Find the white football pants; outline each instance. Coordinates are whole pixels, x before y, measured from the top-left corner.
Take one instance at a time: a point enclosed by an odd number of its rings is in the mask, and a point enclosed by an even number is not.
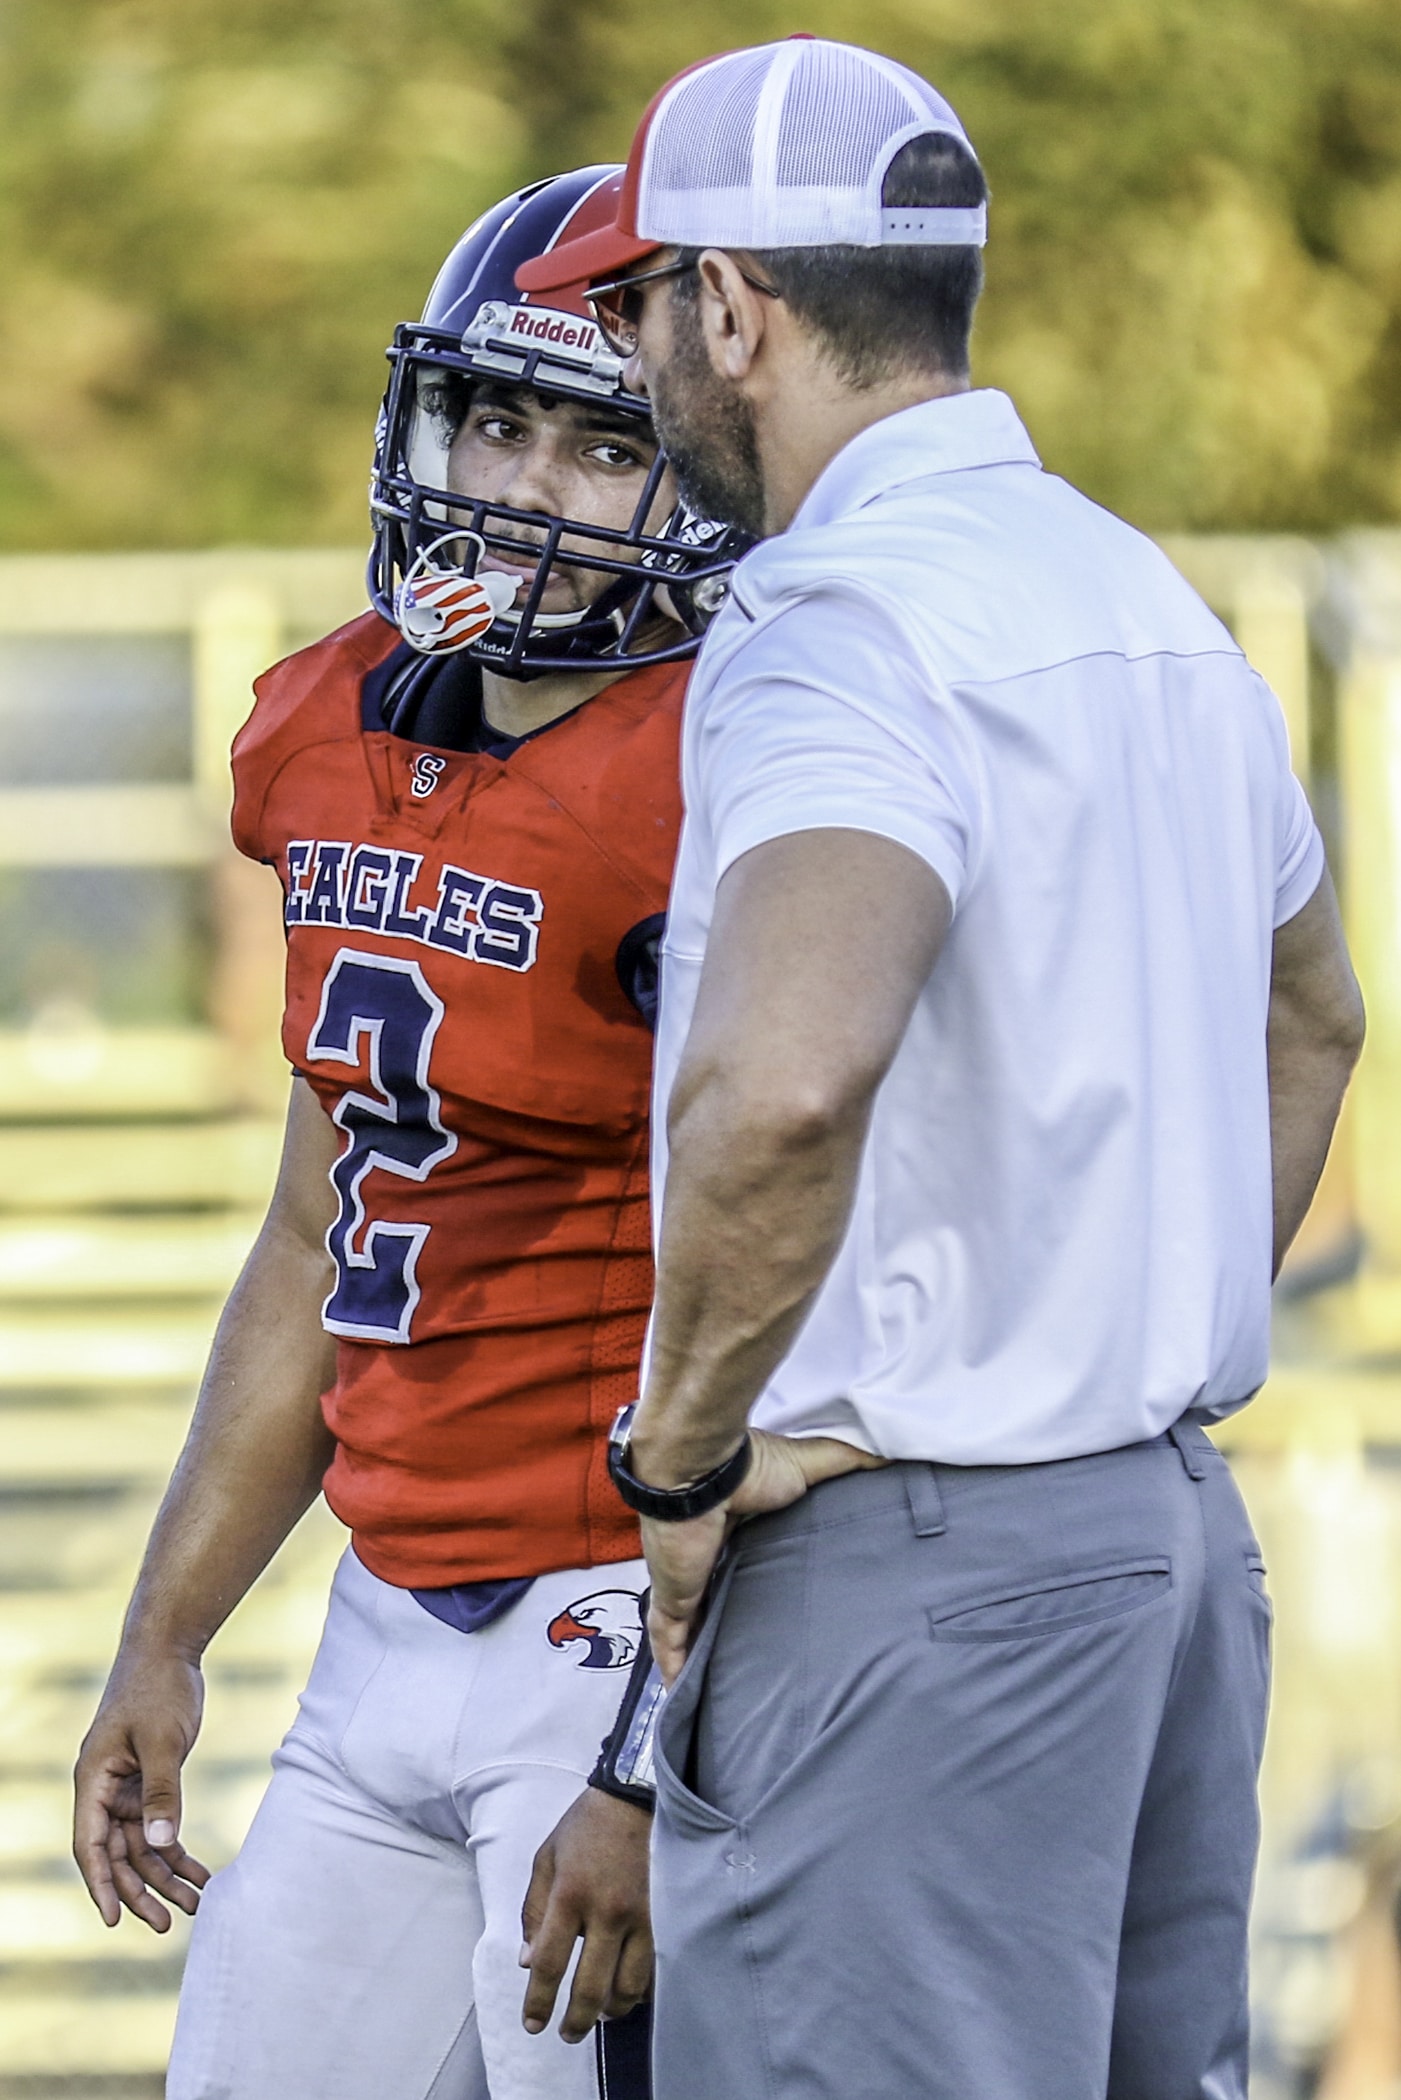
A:
[[[500,1621],[468,1636],[436,1620],[405,1592],[377,1580],[348,1550],[335,1577],[326,1627],[296,1721],[273,1760],[274,1775],[240,1855],[205,1889],[192,1935],[167,2086],[168,2100],[595,2100],[594,2044],[565,2045],[553,2029],[532,2038],[521,2026],[520,1914],[535,1851],[579,1792],[615,1715],[637,1639],[644,1562],[544,1575]]]

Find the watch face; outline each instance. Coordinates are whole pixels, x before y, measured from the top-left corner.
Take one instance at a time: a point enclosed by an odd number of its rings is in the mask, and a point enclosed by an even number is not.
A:
[[[628,1404],[619,1410],[612,1424],[609,1437],[610,1445],[620,1450],[625,1446],[629,1438],[637,1404],[637,1402]]]

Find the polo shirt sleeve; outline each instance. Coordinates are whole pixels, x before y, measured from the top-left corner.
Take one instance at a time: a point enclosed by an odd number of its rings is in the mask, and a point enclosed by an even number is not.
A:
[[[1283,712],[1277,697],[1258,673],[1252,673],[1257,691],[1265,703],[1266,717],[1277,772],[1274,808],[1275,860],[1275,889],[1273,925],[1276,929],[1296,915],[1312,897],[1325,870],[1324,845],[1303,787],[1292,770]]]
[[[717,879],[743,854],[776,837],[814,829],[854,829],[889,838],[917,854],[938,874],[955,906],[975,864],[982,832],[982,804],[975,753],[951,698],[928,669],[917,662],[890,614],[863,594],[836,590],[811,594],[765,622],[731,660],[694,748],[697,784],[710,831]]]
[[[1323,843],[1303,789],[1296,777],[1289,771],[1281,798],[1278,832],[1280,843],[1277,867],[1274,922],[1276,929],[1296,915],[1313,895],[1323,874],[1325,857]]]

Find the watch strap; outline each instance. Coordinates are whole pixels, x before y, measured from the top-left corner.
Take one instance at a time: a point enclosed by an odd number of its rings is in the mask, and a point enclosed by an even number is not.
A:
[[[630,1467],[630,1434],[636,1403],[622,1409],[614,1423],[608,1446],[608,1472],[625,1503],[638,1514],[657,1521],[685,1521],[707,1513],[732,1496],[747,1475],[752,1457],[752,1443],[747,1431],[736,1451],[726,1460],[694,1482],[675,1488],[658,1488],[637,1478]]]

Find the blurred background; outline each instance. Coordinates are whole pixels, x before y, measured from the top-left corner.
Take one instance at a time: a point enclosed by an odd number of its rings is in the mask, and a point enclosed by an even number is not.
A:
[[[442,255],[476,212],[524,179],[625,152],[637,113],[662,79],[705,52],[802,28],[859,39],[928,72],[961,110],[995,193],[976,378],[1012,391],[1048,464],[1165,542],[1275,686],[1333,857],[1371,1014],[1371,1039],[1323,1189],[1278,1294],[1276,1374],[1224,1436],[1261,1531],[1281,1619],[1257,1939],[1258,2100],[1396,2100],[1401,2093],[1401,244],[1401,12],[1392,0],[820,0],[802,8],[738,1],[401,0],[0,0],[0,2100],[152,2100],[160,2091],[184,1936],[100,1927],[67,1857],[67,1772],[101,1684],[146,1523],[181,1436],[210,1329],[269,1189],[287,1080],[275,1052],[281,945],[275,882],[227,847],[228,749],[257,669],[359,610],[373,422],[393,323],[416,314]],[[337,1527],[315,1511],[211,1653],[209,1721],[189,1777],[188,1841],[216,1862],[236,1848],[314,1643]]]

